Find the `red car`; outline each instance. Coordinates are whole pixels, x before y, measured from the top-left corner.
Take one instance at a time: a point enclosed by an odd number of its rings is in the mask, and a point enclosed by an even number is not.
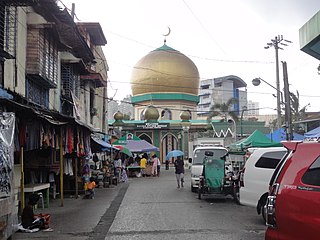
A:
[[[270,181],[270,191],[265,209],[267,220],[267,230],[264,236],[266,240],[320,240],[320,144],[318,141],[314,142],[292,142],[283,142],[285,147],[289,150],[288,156],[279,163]]]

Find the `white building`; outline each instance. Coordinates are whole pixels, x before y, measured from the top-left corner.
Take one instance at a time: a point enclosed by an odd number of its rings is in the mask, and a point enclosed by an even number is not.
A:
[[[240,116],[242,108],[247,105],[247,93],[246,88],[247,84],[240,78],[233,75],[211,79],[202,80],[200,83],[200,92],[199,97],[200,99],[197,110],[198,118],[204,118],[208,116],[211,107],[215,104],[219,104],[226,103],[229,99],[234,98],[238,99],[239,103],[234,105],[232,109]]]
[[[247,104],[247,109],[244,113],[244,116],[258,116],[259,114],[259,102],[254,102],[251,100],[249,100]]]

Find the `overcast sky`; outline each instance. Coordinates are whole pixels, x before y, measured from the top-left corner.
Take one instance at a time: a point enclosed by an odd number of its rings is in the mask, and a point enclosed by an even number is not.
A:
[[[103,49],[109,65],[109,82],[108,91],[109,97],[119,100],[131,93],[130,81],[132,69],[139,60],[151,51],[163,45],[163,34],[167,33],[167,27],[171,28],[171,33],[167,38],[167,45],[181,52],[191,58],[197,66],[200,74],[200,79],[214,78],[229,75],[235,75],[243,79],[247,84],[248,99],[260,103],[260,114],[269,113],[276,114],[276,99],[271,95],[277,92],[265,83],[255,88],[251,82],[253,78],[260,77],[274,86],[276,85],[275,56],[275,49],[264,49],[267,43],[277,35],[283,35],[284,39],[294,42],[283,50],[279,50],[279,60],[287,62],[290,87],[291,92],[299,91],[301,107],[310,103],[309,111],[320,111],[320,96],[319,92],[320,76],[316,73],[320,62],[300,50],[299,41],[299,29],[315,14],[320,10],[320,0],[160,0],[61,0],[59,5],[63,4],[71,10],[72,1],[76,3],[76,21],[99,22],[102,27],[108,43]],[[282,68],[280,62],[280,78],[281,88],[283,88]]]

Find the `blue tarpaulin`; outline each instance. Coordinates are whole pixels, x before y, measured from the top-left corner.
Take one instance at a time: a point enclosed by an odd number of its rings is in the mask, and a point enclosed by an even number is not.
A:
[[[320,136],[320,127],[318,127],[304,134],[304,137],[307,138],[319,138]]]
[[[267,137],[273,141],[278,142],[285,141],[286,139],[286,133],[284,129],[282,128],[280,128],[278,129],[273,132],[269,134],[266,134]],[[293,140],[303,140],[304,138],[304,136],[296,133],[294,131],[293,136]]]
[[[98,152],[111,151],[111,149],[113,149],[118,150],[118,149],[114,147],[110,144],[109,143],[97,138],[92,137],[91,140],[92,140],[91,143],[91,148],[92,152]]]
[[[7,99],[13,99],[13,96],[10,94],[5,90],[1,88],[0,89],[0,98]]]

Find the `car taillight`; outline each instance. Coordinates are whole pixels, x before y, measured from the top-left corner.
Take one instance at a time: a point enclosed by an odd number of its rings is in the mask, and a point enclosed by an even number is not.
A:
[[[243,168],[240,172],[239,178],[240,186],[240,187],[244,187],[244,176],[245,168]]]
[[[276,199],[279,189],[280,184],[279,183],[275,183],[270,189],[269,196],[268,196],[265,210],[266,216],[266,225],[275,228],[276,226],[276,218],[275,211],[276,203]]]

